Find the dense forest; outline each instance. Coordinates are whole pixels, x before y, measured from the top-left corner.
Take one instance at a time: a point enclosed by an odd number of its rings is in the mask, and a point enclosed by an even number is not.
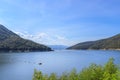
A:
[[[119,34],[117,35],[116,35],[112,37],[108,38],[95,41],[90,41],[77,44],[66,49],[120,49],[120,34]]]
[[[88,67],[83,69],[82,71],[78,72],[74,69],[69,73],[64,73],[60,76],[58,76],[54,73],[53,73],[50,75],[46,75],[44,74],[40,71],[35,70],[34,72],[33,79],[34,80],[120,80],[120,70],[118,66],[114,64],[114,60],[112,57],[106,64],[102,66],[103,65],[92,64]]]

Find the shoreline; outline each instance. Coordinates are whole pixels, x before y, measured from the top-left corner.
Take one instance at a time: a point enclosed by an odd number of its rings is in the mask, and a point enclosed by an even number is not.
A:
[[[111,50],[120,51],[120,49],[65,49],[68,50]]]

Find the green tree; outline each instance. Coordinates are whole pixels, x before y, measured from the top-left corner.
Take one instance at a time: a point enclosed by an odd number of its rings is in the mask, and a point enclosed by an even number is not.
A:
[[[78,75],[76,69],[74,69],[70,72],[69,76],[69,80],[78,80]]]
[[[70,80],[68,78],[68,74],[67,73],[63,73],[61,77],[60,76],[59,80]]]
[[[114,59],[112,58],[111,57],[104,67],[104,69],[103,80],[117,80],[118,79],[117,72],[119,71],[118,67],[114,64]]]
[[[103,73],[103,69],[102,66],[96,65],[97,64],[93,64],[87,68],[83,69],[79,74],[79,80],[102,80]]]
[[[53,73],[49,76],[49,80],[58,80],[56,75],[57,74]]]
[[[34,73],[34,75],[33,80],[43,80],[43,76],[41,71],[37,71],[35,68]]]
[[[46,75],[43,75],[41,71],[37,71],[36,68],[34,71],[33,80],[120,80],[120,71],[119,67],[116,67],[118,66],[114,64],[114,59],[112,58],[110,59],[109,60],[104,66],[103,66],[95,64],[91,64],[88,68],[84,68],[81,72],[77,73],[78,72],[74,69],[69,73],[65,73],[58,77],[55,73],[50,74],[50,76]]]

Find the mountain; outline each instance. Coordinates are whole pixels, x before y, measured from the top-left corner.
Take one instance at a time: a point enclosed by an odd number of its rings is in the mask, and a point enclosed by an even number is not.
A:
[[[51,50],[63,50],[67,48],[67,46],[63,45],[47,45],[51,48],[53,49]]]
[[[114,49],[112,50],[116,49],[120,49],[120,34],[118,34],[114,36],[109,38],[99,40],[95,41],[90,41],[77,44],[66,49],[75,49],[79,50],[80,49]]]
[[[20,36],[9,30],[7,28],[0,24],[0,52],[15,52],[13,51],[17,52],[20,51],[18,52],[31,51],[51,51],[52,49],[44,45],[33,42],[33,41],[21,38]]]
[[[0,41],[4,40],[10,37],[11,36],[19,36],[17,35],[3,26],[3,25],[0,24]]]

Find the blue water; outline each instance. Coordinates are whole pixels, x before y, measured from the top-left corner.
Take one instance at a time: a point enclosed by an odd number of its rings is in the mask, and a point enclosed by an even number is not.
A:
[[[63,51],[46,52],[39,52],[21,53],[0,53],[0,80],[32,80],[33,72],[34,74],[34,69],[40,70],[41,71],[45,74],[49,74],[53,72],[57,73],[59,75],[64,72],[68,72],[72,70],[74,68],[76,68],[77,71],[79,71],[83,68],[88,66],[92,63],[100,64],[102,65],[106,63],[109,59],[109,58],[113,57],[115,59],[115,63],[118,64],[120,64],[120,51],[116,51],[94,50],[76,50],[78,51],[72,50],[61,50]],[[42,63],[42,65],[39,65],[39,63]]]

